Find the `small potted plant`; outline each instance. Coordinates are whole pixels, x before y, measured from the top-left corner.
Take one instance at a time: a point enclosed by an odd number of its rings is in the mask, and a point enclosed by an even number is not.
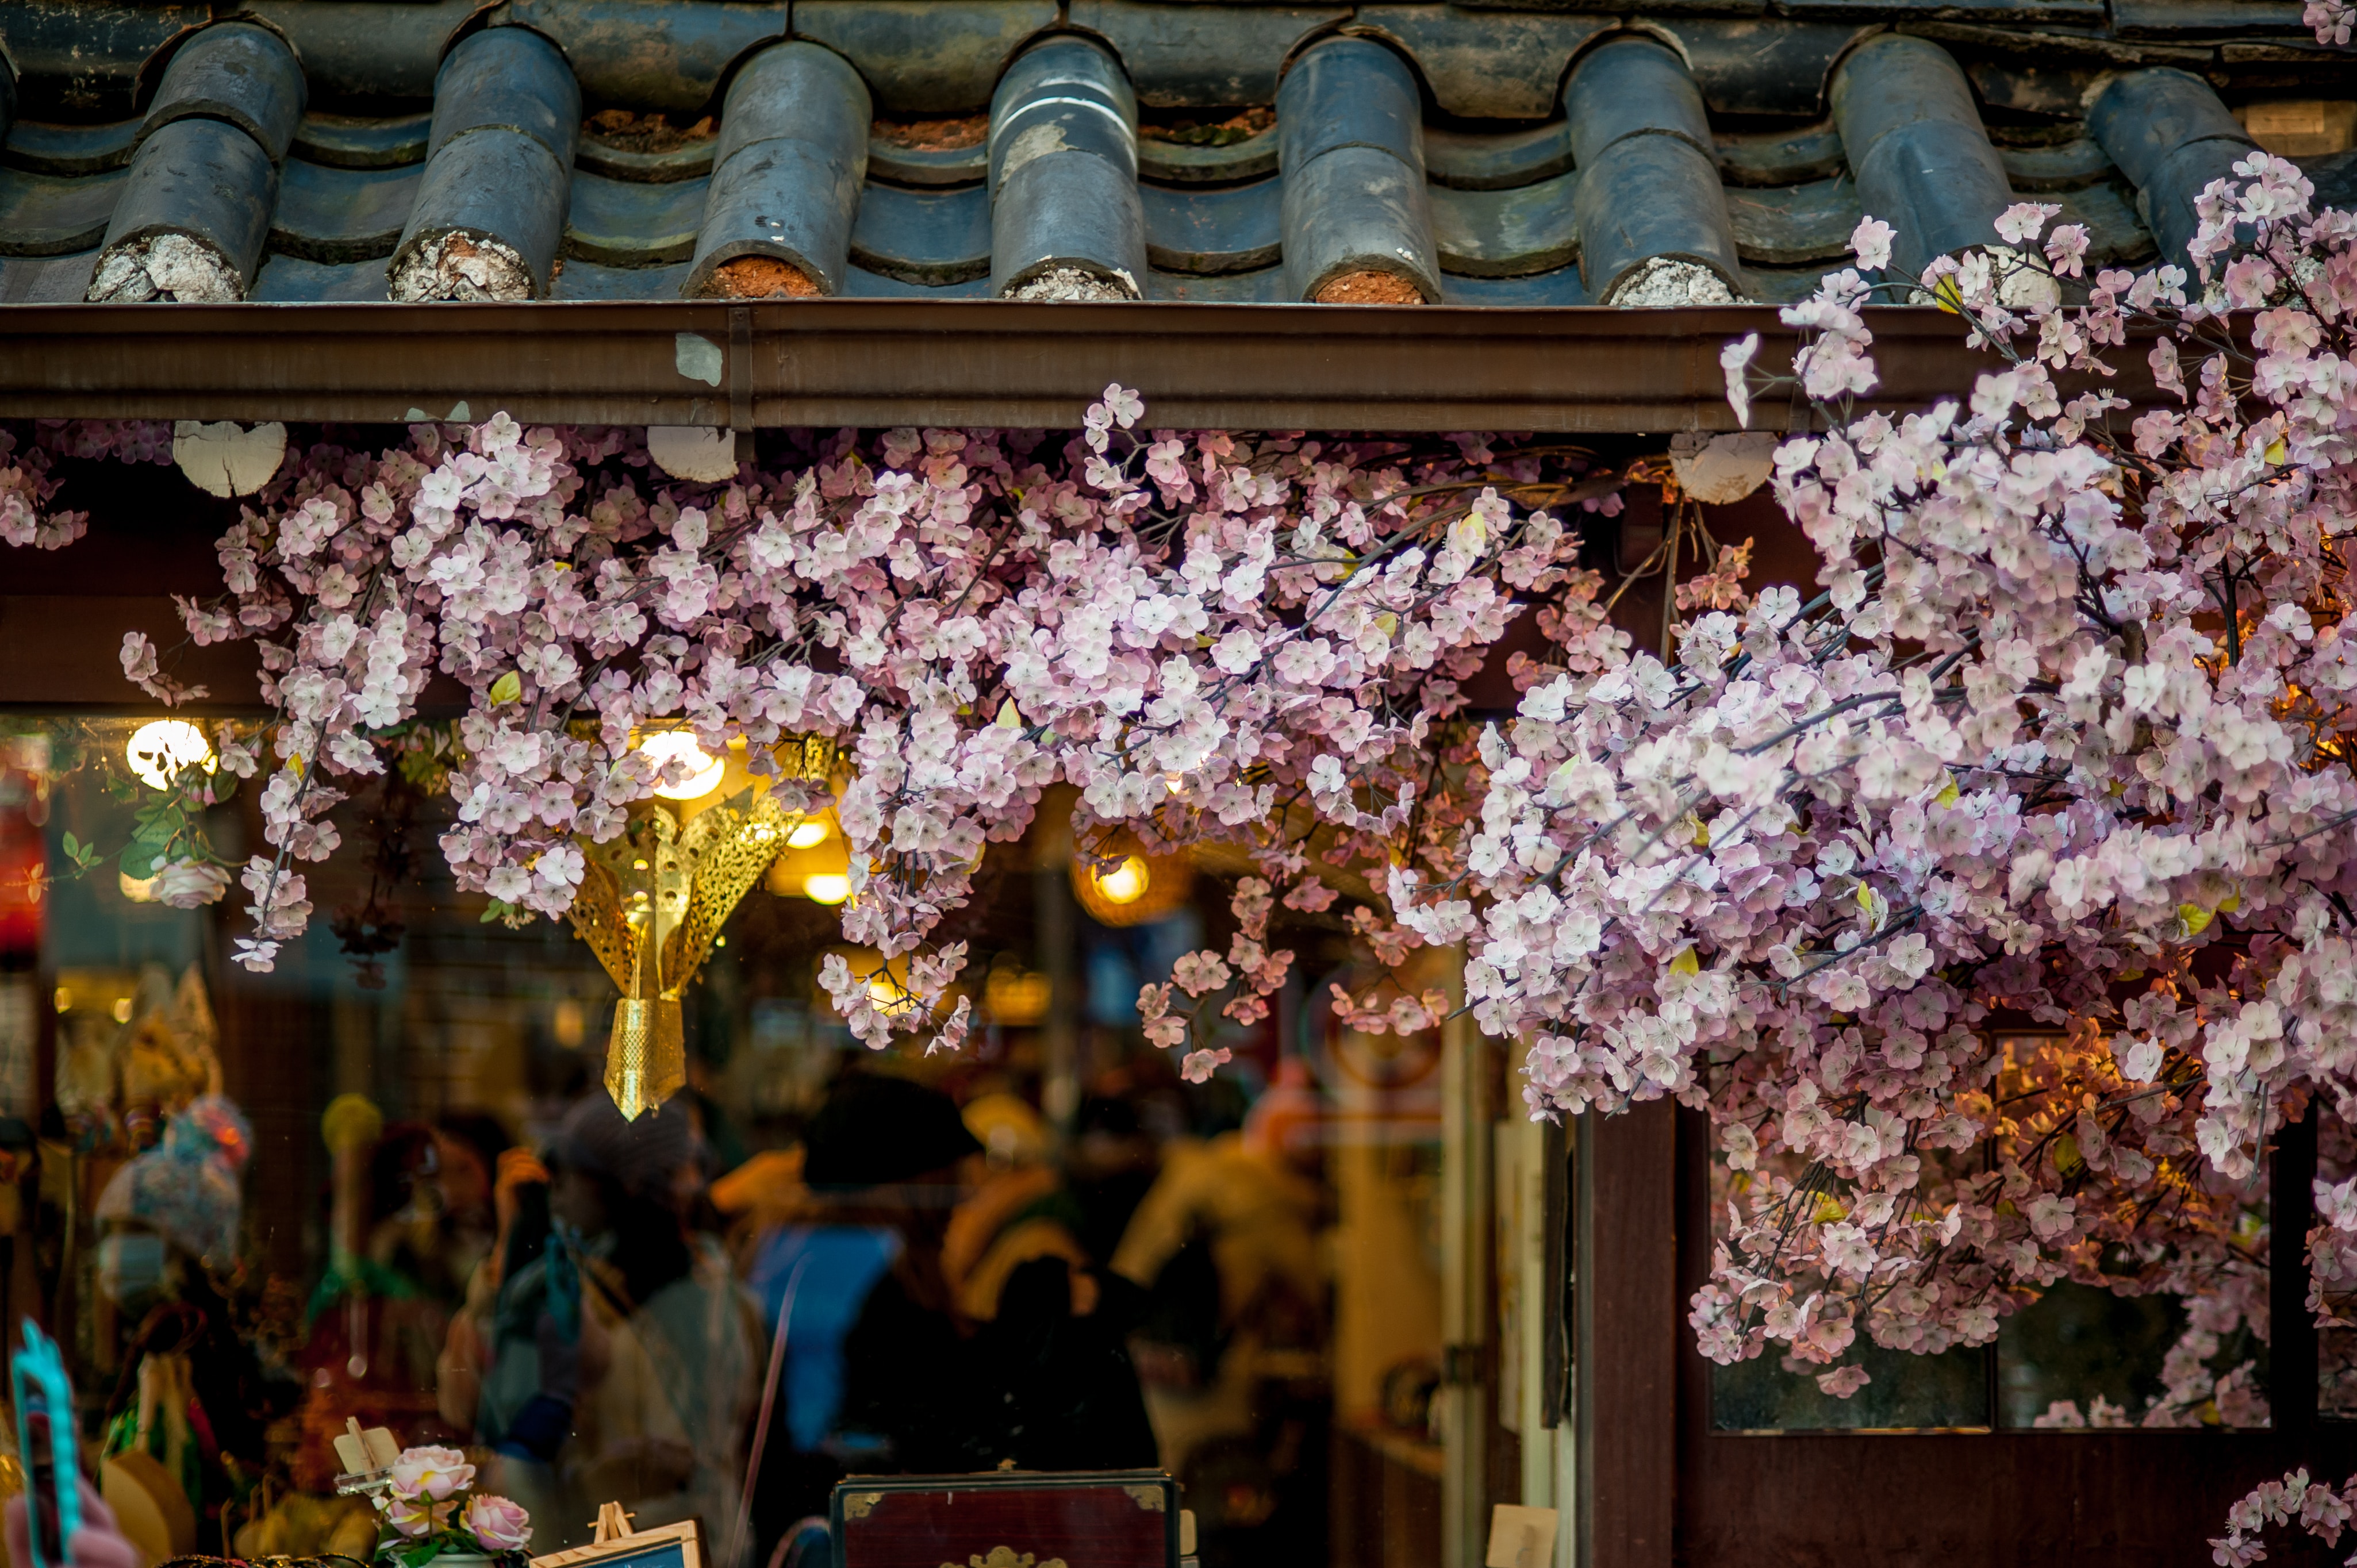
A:
[[[477,1470],[457,1449],[421,1445],[404,1450],[390,1469],[388,1485],[374,1499],[387,1530],[379,1543],[377,1560],[392,1568],[423,1568],[436,1562],[446,1568],[488,1568],[491,1563],[519,1563],[528,1555],[532,1533],[528,1511],[509,1498],[485,1493],[469,1493]]]

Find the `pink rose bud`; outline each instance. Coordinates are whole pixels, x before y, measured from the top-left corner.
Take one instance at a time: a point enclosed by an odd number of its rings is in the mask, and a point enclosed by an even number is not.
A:
[[[424,1497],[444,1501],[473,1482],[475,1468],[458,1449],[422,1445],[404,1450],[392,1468],[392,1489],[395,1497],[413,1499]]]
[[[496,1552],[529,1550],[532,1530],[528,1511],[509,1498],[479,1493],[468,1500],[462,1518],[462,1526],[486,1549]]]

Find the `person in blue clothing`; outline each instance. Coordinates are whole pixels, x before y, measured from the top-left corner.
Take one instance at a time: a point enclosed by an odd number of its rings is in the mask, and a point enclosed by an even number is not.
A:
[[[756,1305],[701,1223],[702,1143],[688,1108],[674,1104],[627,1122],[601,1093],[576,1103],[550,1145],[531,1215],[511,1224],[501,1278],[486,1311],[488,1355],[475,1385],[477,1441],[497,1453],[501,1484],[542,1521],[541,1546],[570,1545],[603,1501],[624,1502],[641,1527],[699,1517],[714,1533],[736,1517],[765,1342]],[[717,1533],[705,1547],[714,1568],[742,1568]]]
[[[837,1082],[807,1132],[802,1175],[810,1197],[801,1216],[761,1239],[748,1277],[773,1332],[780,1311],[788,1313],[780,1403],[755,1494],[757,1534],[766,1549],[796,1520],[824,1512],[828,1490],[844,1474],[949,1474],[993,1469],[1008,1461],[1022,1469],[1121,1468],[1153,1464],[1156,1446],[1123,1345],[1127,1295],[1112,1304],[1103,1290],[1075,1290],[1065,1256],[1033,1257],[1006,1276],[994,1318],[979,1323],[962,1313],[942,1265],[943,1244],[958,1205],[968,1197],[969,1158],[983,1152],[950,1096],[902,1079],[853,1072]]]
[[[940,1262],[942,1237],[963,1190],[961,1164],[980,1149],[949,1096],[902,1079],[853,1071],[838,1080],[807,1130],[802,1176],[808,1192],[796,1218],[760,1238],[747,1275],[772,1335],[781,1311],[788,1317],[778,1402],[754,1494],[754,1525],[761,1553],[796,1520],[824,1513],[832,1485],[845,1474],[968,1469],[963,1435],[972,1402],[966,1350]]]

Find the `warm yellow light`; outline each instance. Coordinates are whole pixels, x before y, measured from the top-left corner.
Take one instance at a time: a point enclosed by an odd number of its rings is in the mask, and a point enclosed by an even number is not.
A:
[[[889,1016],[895,1016],[909,1011],[918,1005],[918,999],[892,979],[888,972],[880,972],[871,979],[867,990],[868,999],[877,1011]]]
[[[821,905],[835,906],[844,903],[850,894],[850,881],[846,875],[817,874],[806,877],[802,884],[803,895]]]
[[[1131,854],[1110,870],[1099,870],[1094,874],[1097,887],[1110,903],[1125,905],[1136,901],[1147,890],[1149,876],[1146,864],[1141,856]]]
[[[653,792],[661,798],[683,801],[695,800],[712,792],[721,783],[726,763],[702,750],[692,733],[682,730],[665,730],[644,736],[639,748],[661,766],[683,761],[690,771],[683,783],[658,785]]]
[[[117,1023],[126,1023],[130,1021],[133,1009],[133,999],[127,996],[116,998],[112,1008],[112,1015]]]
[[[120,892],[128,901],[143,903],[155,901],[155,887],[158,878],[154,875],[144,878],[135,878],[126,872],[118,871],[118,885]]]
[[[56,1012],[62,1014],[69,1012],[74,1004],[71,991],[68,987],[60,986],[55,989],[53,1001]]]
[[[148,722],[135,732],[126,746],[126,759],[135,776],[148,787],[160,790],[171,788],[175,775],[187,767],[199,767],[210,774],[217,765],[210,741],[197,725],[184,720],[167,719]]]
[[[829,830],[824,822],[814,819],[802,821],[790,831],[786,841],[788,847],[795,849],[807,849],[824,842],[829,835]]]

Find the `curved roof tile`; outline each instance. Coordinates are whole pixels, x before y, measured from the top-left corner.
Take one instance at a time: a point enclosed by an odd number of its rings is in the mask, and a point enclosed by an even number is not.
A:
[[[2252,145],[2225,105],[2258,92],[2350,97],[2347,56],[2314,48],[2287,0],[1667,0],[1637,20],[1567,7],[1483,8],[1433,0],[1358,5],[1168,0],[229,0],[220,6],[16,0],[0,8],[0,38],[24,74],[0,93],[0,302],[77,296],[92,284],[101,236],[176,234],[254,300],[384,298],[387,250],[443,236],[503,248],[510,288],[552,299],[672,299],[739,252],[819,275],[823,293],[941,298],[985,296],[993,269],[1093,245],[1154,300],[1297,300],[1337,257],[1387,269],[1421,296],[1452,304],[1578,305],[1646,256],[1702,257],[1747,298],[1790,299],[1844,258],[1861,202],[1935,249],[1975,242],[2003,199],[2051,199],[2091,230],[2093,260],[2133,260],[2181,249],[2192,194]],[[1040,195],[992,199],[987,148],[946,125],[929,145],[862,124],[872,111],[907,121],[978,116],[1025,49],[1060,27],[1097,42],[1056,45],[1106,62],[1098,111],[1046,106],[1064,130]],[[725,93],[785,38],[835,62],[873,102],[781,100],[784,121],[755,133]],[[755,145],[803,148],[737,199],[713,172],[748,134]],[[1576,64],[1590,81],[1599,50],[1646,67],[1564,113],[1560,89]],[[712,123],[650,139],[584,126],[583,107]],[[1129,92],[1151,122],[1127,147],[1086,154],[1080,113],[1135,124]],[[144,134],[188,172],[203,162],[210,193],[130,168]],[[300,70],[201,82],[208,52],[242,50]],[[841,223],[841,260],[784,242],[782,222]],[[2357,179],[2357,155],[2307,158],[2327,192]],[[1134,210],[1142,251],[1079,233]],[[1938,177],[1878,148],[1890,135],[1956,167]],[[488,73],[454,63],[514,56]]]

